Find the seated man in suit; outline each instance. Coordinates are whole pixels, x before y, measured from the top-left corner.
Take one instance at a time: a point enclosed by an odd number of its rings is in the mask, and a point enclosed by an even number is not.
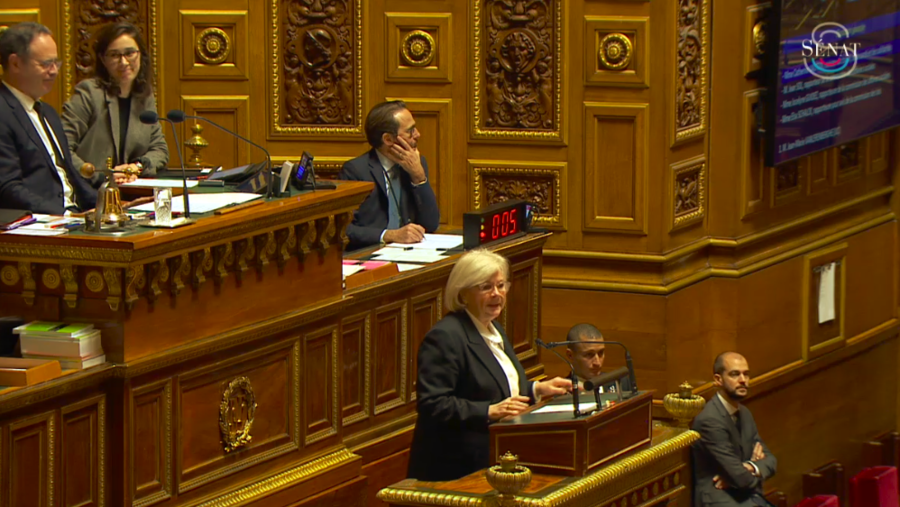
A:
[[[694,505],[698,507],[725,506],[744,507],[769,505],[762,495],[763,482],[775,474],[777,461],[762,441],[751,412],[740,403],[749,393],[749,368],[745,357],[733,352],[724,352],[716,358],[714,366],[714,381],[718,389],[694,421],[693,428],[701,437],[692,447],[695,486],[694,493]]]
[[[581,382],[600,376],[605,357],[605,344],[581,343],[577,344],[568,344],[565,354],[571,363],[578,378],[580,388]],[[598,329],[591,324],[583,323],[572,327],[567,334],[566,341],[576,342],[581,341],[604,341],[604,337]],[[601,393],[616,393],[616,384],[614,382],[599,388]],[[620,386],[624,393],[631,390],[631,382],[627,377],[620,380]]]
[[[434,192],[428,182],[428,168],[425,158],[418,154],[417,141],[420,135],[412,115],[403,101],[391,101],[376,105],[368,114],[365,124],[367,140],[372,147],[370,151],[345,163],[339,176],[340,180],[367,181],[375,183],[375,188],[354,214],[354,218],[347,231],[350,250],[382,243],[416,243],[423,239],[426,232],[433,232],[438,228],[440,216]]]
[[[56,44],[49,29],[37,23],[25,22],[10,27],[0,35],[0,63],[3,69],[3,81],[0,85],[0,207],[10,209],[23,209],[38,213],[57,215],[94,208],[97,193],[82,176],[75,172],[65,134],[58,114],[51,106],[39,100],[52,90],[60,67]]]

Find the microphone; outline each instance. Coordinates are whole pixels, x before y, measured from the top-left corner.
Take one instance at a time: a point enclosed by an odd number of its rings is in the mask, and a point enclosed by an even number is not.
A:
[[[570,370],[570,377],[573,387],[572,391],[574,412],[574,417],[577,418],[583,415],[579,408],[579,395],[578,390],[577,375],[574,367],[570,361],[556,351],[550,346],[539,338],[538,337],[535,341],[538,345],[553,353],[569,366]]]
[[[171,110],[167,113],[167,117],[173,124],[184,122],[187,118],[201,120],[253,146],[258,148],[265,153],[267,162],[266,169],[268,171],[267,182],[266,199],[272,198],[273,188],[273,173],[271,165],[271,157],[269,151],[262,146],[241,135],[222,126],[205,117],[193,115],[187,115],[183,110]]]
[[[589,341],[585,340],[583,341],[564,341],[547,343],[546,345],[550,347],[556,347],[565,345],[586,343],[587,344],[612,344],[621,346],[625,352],[626,366],[629,373],[629,380],[631,384],[632,395],[638,392],[632,358],[630,352],[623,342],[600,340]]]
[[[627,367],[621,367],[614,371],[602,374],[600,376],[590,379],[584,381],[583,384],[585,390],[592,391],[597,388],[615,381],[630,374]]]
[[[147,110],[140,113],[139,118],[142,123],[150,125],[163,121],[168,122],[171,126],[176,145],[176,151],[178,155],[181,168],[183,183],[183,198],[184,216],[187,220],[191,217],[189,205],[189,201],[185,166],[183,162],[182,147],[177,136],[177,129],[175,129],[174,124],[170,119],[164,118],[160,118],[156,112],[151,110]]]

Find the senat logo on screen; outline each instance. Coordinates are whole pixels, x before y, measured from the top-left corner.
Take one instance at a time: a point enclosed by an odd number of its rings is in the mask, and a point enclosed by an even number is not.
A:
[[[862,43],[856,42],[849,42],[850,32],[844,25],[836,22],[825,22],[816,26],[811,33],[811,38],[801,41],[802,53],[805,67],[813,75],[821,79],[834,80],[849,76],[854,70],[858,62],[857,51]]]

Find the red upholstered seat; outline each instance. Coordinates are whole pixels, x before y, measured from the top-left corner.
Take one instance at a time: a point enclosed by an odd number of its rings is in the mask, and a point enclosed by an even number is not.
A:
[[[818,495],[804,499],[796,507],[840,507],[838,497],[834,495]]]
[[[897,468],[884,466],[865,469],[850,480],[850,493],[851,507],[900,507],[898,500],[898,479]]]

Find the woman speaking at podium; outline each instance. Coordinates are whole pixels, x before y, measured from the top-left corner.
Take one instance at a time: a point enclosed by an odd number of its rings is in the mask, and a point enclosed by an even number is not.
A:
[[[453,480],[489,466],[489,424],[508,416],[519,414],[539,397],[563,394],[572,388],[568,379],[556,378],[542,382],[529,382],[502,326],[496,320],[504,309],[510,288],[508,260],[488,250],[474,250],[462,255],[450,275],[445,291],[445,305],[449,313],[427,333],[418,351],[417,404],[418,417],[411,447],[408,477],[428,481]]]
[[[105,26],[97,34],[95,52],[96,77],[83,80],[76,86],[74,95],[65,103],[62,120],[76,169],[88,162],[98,168],[106,167],[107,158],[112,157],[116,181],[120,183],[136,179],[136,174],[126,176],[124,171],[128,169],[137,174],[152,175],[166,166],[169,156],[167,146],[159,124],[143,125],[138,116],[145,110],[157,110],[152,88],[153,76],[150,56],[139,30],[132,24],[123,22]],[[92,182],[97,186],[102,182],[101,178]]]

